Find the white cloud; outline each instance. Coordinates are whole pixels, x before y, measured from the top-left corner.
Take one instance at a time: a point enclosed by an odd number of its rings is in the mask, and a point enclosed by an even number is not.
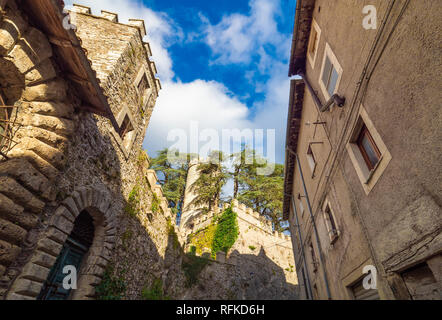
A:
[[[168,133],[174,129],[183,129],[190,137],[189,128],[192,121],[197,122],[200,134],[204,129],[214,129],[218,132],[220,139],[222,129],[245,128],[253,128],[253,123],[247,119],[249,111],[246,105],[242,103],[228,92],[227,88],[218,82],[212,81],[196,80],[190,83],[172,82],[168,82],[164,85],[157,102],[157,105],[153,113],[146,137],[146,143],[152,156],[154,156],[151,151],[156,151],[172,144],[172,142],[166,143]],[[190,144],[188,140],[188,148]]]
[[[221,21],[216,25],[212,25],[207,17],[201,14],[200,17],[203,23],[203,31],[207,45],[211,48],[216,58],[215,63],[223,64],[238,63],[250,64],[255,55],[259,55],[261,59],[266,59],[266,51],[263,46],[271,45],[280,53],[286,54],[287,41],[288,37],[278,32],[276,18],[280,12],[279,1],[269,0],[250,0],[249,4],[250,8],[250,14],[246,15],[234,13],[223,17]],[[263,72],[263,68],[268,67],[269,63],[264,66],[260,64],[260,71]]]
[[[201,15],[204,30],[203,34],[204,40],[212,50],[216,58],[216,63],[225,64],[237,63],[253,64],[247,74],[247,79],[256,86],[256,90],[265,93],[265,99],[253,106],[254,114],[252,119],[248,107],[229,92],[223,84],[213,81],[196,80],[189,83],[184,83],[174,80],[173,62],[168,50],[173,44],[186,38],[201,39],[193,30],[184,35],[180,27],[165,13],[152,11],[137,0],[75,0],[75,3],[90,6],[94,14],[99,15],[101,10],[111,11],[119,14],[120,22],[125,22],[130,18],[137,18],[145,20],[148,35],[146,39],[152,47],[153,55],[163,87],[153,113],[144,144],[151,156],[155,156],[156,151],[172,145],[166,140],[170,130],[180,128],[188,131],[191,121],[198,121],[201,130],[211,128],[218,130],[221,136],[221,129],[232,128],[242,129],[247,128],[277,129],[277,161],[283,161],[285,130],[289,90],[286,65],[280,61],[286,60],[289,53],[290,37],[277,31],[276,17],[280,14],[279,1],[269,0],[250,0],[250,15],[233,14],[226,16],[216,25],[211,25],[209,20]],[[257,74],[266,75],[271,79],[266,82],[259,82],[255,80]],[[272,49],[272,55],[265,49],[270,45]],[[67,5],[71,5],[73,0],[66,0]],[[247,96],[248,92],[244,92],[241,96]],[[260,57],[257,62],[254,56]]]
[[[147,33],[146,41],[148,41],[151,47],[153,55],[152,59],[154,60],[157,67],[159,76],[162,81],[169,81],[174,77],[172,60],[167,49],[177,41],[181,41],[183,37],[183,32],[164,12],[155,12],[143,5],[141,1],[131,0],[65,0],[68,9],[74,3],[72,2],[91,7],[93,14],[98,15],[104,10],[117,13],[119,17],[119,22],[123,23],[127,22],[129,18],[138,19],[143,19],[146,25]]]

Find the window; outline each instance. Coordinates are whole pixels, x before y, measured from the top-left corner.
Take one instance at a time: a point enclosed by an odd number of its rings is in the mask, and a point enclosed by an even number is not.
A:
[[[139,97],[140,103],[140,108],[144,108],[148,101],[148,96],[150,88],[149,79],[147,75],[146,68],[142,67],[137,76],[134,82],[134,86],[135,86]]]
[[[440,277],[440,268],[442,260],[442,256],[438,255],[420,264],[414,266],[404,271],[401,275],[404,281],[410,295],[413,300],[440,300],[442,296],[442,289],[438,280]]]
[[[323,93],[326,99],[330,99],[333,94],[337,92],[342,73],[342,69],[339,64],[334,54],[331,50],[330,46],[327,43],[326,46],[323,63],[320,79],[320,86]]]
[[[385,170],[392,158],[380,135],[374,126],[363,106],[360,106],[359,116],[354,127],[350,140],[346,147],[354,167],[366,194],[370,192],[377,182]]]
[[[321,31],[318,25],[315,20],[313,20],[311,29],[308,50],[308,54],[307,56],[310,64],[313,69],[314,67],[318,50],[319,43]]]
[[[145,95],[147,90],[150,88],[147,78],[146,74],[144,73],[142,76],[141,80],[139,82],[137,88],[138,86],[138,91],[141,96],[143,96]]]
[[[367,128],[364,124],[357,140],[357,144],[366,163],[369,170],[373,170],[379,162],[381,157],[381,154],[373,138]]]
[[[380,300],[379,294],[377,289],[365,289],[363,286],[363,278],[362,278],[350,287],[350,290],[353,296],[354,301],[355,300]]]
[[[338,239],[339,235],[339,233],[335,217],[330,205],[331,204],[327,201],[326,200],[325,206],[323,210],[325,222],[328,233],[330,239],[330,243],[332,244]]]
[[[126,113],[126,115],[120,128],[120,136],[123,141],[127,138],[128,134],[134,130],[133,126],[130,120],[128,115]]]
[[[312,151],[311,144],[308,148],[307,153],[307,159],[312,172],[313,175],[317,164],[313,153]]]
[[[303,217],[304,213],[305,210],[303,205],[301,200],[300,202],[299,200],[299,208],[301,213],[301,217]]]
[[[121,148],[121,149],[128,159],[134,141],[136,137],[136,123],[135,123],[131,112],[127,106],[123,106],[116,119],[120,129],[118,133],[114,132],[114,136]]]

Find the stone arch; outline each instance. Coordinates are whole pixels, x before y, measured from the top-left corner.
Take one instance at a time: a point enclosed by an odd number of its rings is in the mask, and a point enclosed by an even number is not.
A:
[[[38,242],[36,249],[29,261],[25,266],[21,274],[13,284],[6,299],[36,299],[42,288],[67,238],[73,229],[75,220],[81,212],[86,210],[92,217],[94,221],[95,232],[93,242],[82,262],[78,275],[77,289],[72,291],[70,298],[76,300],[93,299],[95,292],[95,287],[100,281],[107,265],[111,261],[112,250],[115,246],[116,222],[116,214],[111,206],[111,196],[109,192],[103,189],[89,187],[79,189],[61,203],[53,215],[45,232]]]

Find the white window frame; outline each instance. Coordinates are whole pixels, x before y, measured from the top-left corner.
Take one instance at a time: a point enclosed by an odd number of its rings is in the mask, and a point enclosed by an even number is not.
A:
[[[315,19],[313,19],[311,29],[309,42],[308,46],[307,57],[309,62],[312,69],[314,69],[320,41],[321,35],[321,30]],[[314,53],[312,55],[311,48],[312,44],[313,46],[313,37],[314,33],[312,32],[315,32],[317,36],[316,38],[315,49]]]
[[[327,56],[329,58],[333,68],[337,71],[338,75],[338,77],[335,88],[334,89],[333,94],[337,93],[338,91],[342,76],[343,70],[331,48],[329,44],[327,42],[324,53],[321,70],[318,81],[322,92],[327,101],[328,100],[332,97],[331,96],[322,80],[326,60]]]
[[[119,133],[112,128],[111,132],[116,141],[126,158],[128,159],[137,135],[137,128],[136,123],[132,114],[130,110],[127,106],[123,106],[116,118],[117,124],[120,129],[126,116],[127,115],[134,129],[128,133],[124,140],[120,137]]]
[[[137,93],[140,98],[143,102],[142,106],[143,110],[143,112],[148,102],[152,93],[152,85],[147,71],[145,67],[143,66],[142,66],[137,75],[133,84],[134,84]],[[138,87],[144,75],[145,76],[146,76],[147,83],[149,87],[144,93],[139,92],[139,91]]]
[[[330,244],[334,244],[340,235],[340,231],[338,226],[336,217],[332,208],[330,201],[327,198],[324,202],[322,209],[323,216],[325,223],[328,235],[330,240]],[[331,222],[326,212],[327,206],[330,210],[330,213],[333,219],[336,228],[334,233],[331,224]]]
[[[353,129],[350,139],[346,146],[347,151],[365,192],[368,195],[378,181],[390,162],[392,158],[390,153],[373,123],[369,117],[367,112],[363,106],[361,105],[358,118]],[[379,161],[375,167],[371,170],[369,170],[367,165],[357,144],[357,140],[364,123],[367,128],[381,154]]]

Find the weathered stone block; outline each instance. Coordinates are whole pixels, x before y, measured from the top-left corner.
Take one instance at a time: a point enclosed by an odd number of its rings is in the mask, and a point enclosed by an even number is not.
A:
[[[74,219],[70,220],[65,216],[69,215],[72,218],[71,214],[69,212],[66,208],[62,207],[59,207],[56,212],[51,222],[51,225],[54,226],[60,230],[67,234],[70,234],[73,228],[73,220]]]
[[[69,197],[62,202],[62,203],[69,211],[72,215],[74,219],[76,219],[80,212],[78,209],[76,204],[73,198],[71,197]]]
[[[60,102],[32,102],[28,103],[24,103],[24,108],[30,108],[34,114],[47,115],[56,117],[60,118],[64,118],[71,119],[74,113],[74,109],[72,105]]]
[[[30,296],[17,294],[16,293],[12,293],[8,295],[7,299],[10,300],[28,300],[32,301],[36,299],[35,298]]]
[[[13,293],[19,294],[25,296],[33,297],[37,297],[41,290],[42,284],[41,282],[38,282],[26,279],[21,278],[21,279],[16,280],[11,288],[10,292]]]
[[[21,35],[24,34],[27,28],[27,24],[21,16],[12,12],[8,12],[8,14],[5,18],[0,26],[0,55],[5,55],[12,49],[14,45],[18,40]]]
[[[50,270],[50,268],[32,263],[27,263],[25,267],[23,268],[22,275],[26,277],[27,279],[41,283],[43,283],[47,278],[49,274]]]
[[[45,232],[46,237],[47,237],[61,244],[64,244],[68,236],[68,234],[54,227],[50,227],[46,233]]]
[[[0,241],[0,263],[4,265],[8,265],[14,261],[19,254],[21,250],[20,247],[17,246],[11,243],[1,240]]]
[[[56,257],[45,252],[40,251],[36,251],[33,255],[30,262],[43,266],[48,267],[46,268],[51,268],[55,262],[56,261]]]
[[[23,74],[25,73],[41,62],[51,57],[52,55],[52,49],[45,35],[38,30],[34,28],[30,28],[27,33],[23,36],[24,40],[19,41],[12,51],[9,53],[9,57],[11,57],[19,71]]]
[[[0,172],[4,172],[7,173],[15,178],[28,188],[36,192],[38,192],[41,197],[51,200],[53,200],[54,196],[54,192],[52,192],[52,186],[46,177],[33,167],[29,162],[24,159],[12,159],[2,163],[0,163]]]
[[[51,131],[52,131],[58,134],[65,135],[71,135],[75,128],[73,121],[66,119],[51,116],[35,114],[27,114],[21,119],[22,125],[29,126],[37,127]]]
[[[2,176],[4,177],[0,177],[0,192],[29,209],[33,212],[38,213],[44,208],[45,203],[41,201],[37,198],[30,192],[24,188],[12,178]]]
[[[64,101],[66,98],[66,86],[65,82],[59,79],[57,79],[46,83],[33,86],[28,86],[23,94],[23,98],[27,101]]]
[[[15,244],[19,245],[24,239],[26,237],[27,231],[19,226],[6,220],[0,219],[0,238],[5,240],[10,241]]]
[[[37,249],[41,250],[54,256],[55,257],[57,257],[60,252],[62,248],[62,244],[59,243],[52,240],[48,238],[44,238],[40,240],[39,240],[37,244]]]
[[[26,85],[30,85],[41,82],[47,81],[52,79],[56,77],[56,73],[53,65],[51,60],[47,59],[26,73],[25,76]]]

